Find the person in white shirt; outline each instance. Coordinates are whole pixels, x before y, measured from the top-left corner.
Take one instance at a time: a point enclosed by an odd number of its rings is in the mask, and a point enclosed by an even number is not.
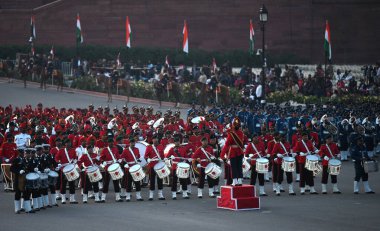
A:
[[[27,135],[27,129],[26,125],[20,125],[20,128],[21,132],[15,136],[15,142],[17,146],[17,148],[28,147],[30,144],[31,137],[28,133]]]

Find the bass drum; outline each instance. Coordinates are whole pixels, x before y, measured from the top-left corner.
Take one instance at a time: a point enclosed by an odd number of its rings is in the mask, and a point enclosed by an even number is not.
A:
[[[139,164],[142,166],[140,167],[144,167],[148,164],[144,157],[145,156],[145,152],[148,145],[149,147],[149,144],[147,142],[143,141],[138,141],[137,143],[136,141],[135,147],[139,150],[140,156],[140,158],[141,162]]]

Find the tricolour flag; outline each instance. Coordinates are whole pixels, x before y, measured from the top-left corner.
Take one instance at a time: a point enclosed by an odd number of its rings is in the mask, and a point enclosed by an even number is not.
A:
[[[169,67],[170,66],[168,58],[168,55],[166,55],[165,61],[165,65],[167,65]]]
[[[54,47],[53,45],[50,51],[50,55],[51,53],[52,58],[54,58]]]
[[[254,29],[252,20],[250,20],[250,32],[249,39],[250,37],[249,47],[250,45],[249,50],[250,55],[254,55]]]
[[[186,20],[184,21],[183,34],[183,52],[188,53],[188,32]]]
[[[217,66],[215,58],[213,58],[212,63],[213,72],[215,73],[217,69]]]
[[[127,15],[126,20],[126,46],[129,48],[131,48],[131,28],[129,20],[129,18]]]
[[[31,29],[30,34],[30,40],[31,42],[35,40],[36,39],[36,35],[35,22],[35,17],[33,16],[31,16],[30,29]]]
[[[332,57],[331,40],[330,28],[329,23],[326,19],[326,25],[325,34],[324,45],[325,55],[327,59],[331,61]]]
[[[77,14],[76,29],[76,38],[77,44],[82,43],[83,43],[84,39],[83,38],[82,30],[81,29],[80,18],[79,14]]]

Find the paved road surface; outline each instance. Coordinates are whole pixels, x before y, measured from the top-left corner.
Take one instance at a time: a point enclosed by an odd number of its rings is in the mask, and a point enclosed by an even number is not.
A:
[[[198,230],[281,230],[345,230],[380,230],[380,221],[379,217],[380,205],[380,172],[370,174],[370,182],[372,189],[378,193],[371,196],[363,193],[356,195],[352,194],[354,170],[352,163],[344,161],[342,173],[338,178],[340,190],[344,193],[340,195],[299,195],[298,185],[295,188],[298,196],[289,196],[285,193],[278,197],[271,192],[271,184],[266,183],[266,190],[269,196],[261,198],[262,210],[235,212],[217,209],[215,199],[208,198],[200,199],[195,198],[194,193],[197,187],[192,188],[193,194],[190,200],[183,200],[179,197],[177,201],[168,200],[170,194],[169,188],[165,188],[166,201],[152,201],[121,203],[114,202],[114,194],[110,191],[105,204],[96,204],[92,201],[88,204],[66,205],[33,214],[23,214],[17,215],[13,213],[13,193],[6,193],[1,189],[0,194],[0,230],[53,230],[57,231],[80,230],[185,230],[193,231]],[[65,91],[57,94],[54,90],[41,91],[35,87],[25,89],[19,84],[7,84],[0,80],[0,105],[14,104],[20,106],[27,104],[36,105],[39,101],[48,106],[65,107],[85,107],[90,103],[97,105],[107,105],[104,98]],[[109,106],[123,106],[123,101],[116,101]],[[316,188],[320,193],[320,175],[316,180]],[[147,189],[143,188],[143,197],[147,199]],[[77,189],[77,198],[81,197]],[[331,184],[329,188],[331,192]]]

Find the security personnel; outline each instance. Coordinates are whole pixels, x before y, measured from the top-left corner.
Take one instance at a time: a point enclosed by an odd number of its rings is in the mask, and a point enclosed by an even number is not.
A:
[[[365,191],[368,194],[374,194],[375,192],[371,190],[371,189],[368,182],[368,173],[366,173],[363,166],[363,162],[366,160],[371,160],[368,155],[364,142],[363,138],[361,136],[357,136],[352,147],[351,152],[351,156],[354,162],[355,170],[354,191],[355,195],[359,193],[359,185],[360,178],[363,182]]]

